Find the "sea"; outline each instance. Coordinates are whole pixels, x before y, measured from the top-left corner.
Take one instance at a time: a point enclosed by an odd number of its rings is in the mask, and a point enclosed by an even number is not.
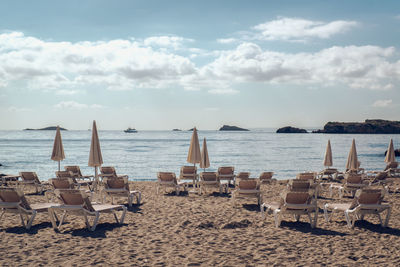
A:
[[[248,132],[230,131],[199,130],[198,134],[201,146],[205,137],[211,166],[205,171],[215,171],[221,166],[235,166],[235,173],[243,171],[250,172],[252,177],[258,177],[262,171],[273,171],[275,179],[294,179],[297,173],[307,171],[320,171],[324,169],[323,161],[328,139],[330,140],[333,154],[333,167],[343,172],[353,137],[356,141],[358,157],[362,167],[367,170],[381,170],[385,167],[384,154],[392,138],[396,149],[400,146],[400,135],[362,134],[277,134],[274,129],[252,129]],[[130,180],[156,180],[156,174],[160,171],[174,172],[179,175],[180,166],[193,165],[186,162],[192,131],[139,131],[135,133],[126,133],[122,131],[99,130],[99,136],[103,160],[103,166],[114,166],[119,174],[128,174]],[[17,174],[21,171],[35,171],[41,180],[47,180],[55,177],[55,173],[58,169],[58,162],[50,160],[55,135],[55,131],[0,131],[0,173]],[[61,167],[69,165],[79,165],[84,175],[94,175],[94,168],[88,166],[88,162],[91,139],[91,131],[85,130],[79,130],[61,131],[66,159],[61,162]]]

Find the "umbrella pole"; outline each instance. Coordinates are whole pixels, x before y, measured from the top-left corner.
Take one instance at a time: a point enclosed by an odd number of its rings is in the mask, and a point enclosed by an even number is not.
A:
[[[60,161],[58,161],[58,171],[60,171]]]
[[[97,190],[98,179],[97,166],[93,167],[95,168],[95,182],[94,191],[98,191]]]

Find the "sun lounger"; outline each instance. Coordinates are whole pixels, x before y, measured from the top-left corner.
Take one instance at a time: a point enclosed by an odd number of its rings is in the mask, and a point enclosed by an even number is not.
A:
[[[115,168],[112,166],[104,166],[99,168],[101,173],[99,176],[103,179],[107,177],[109,178],[114,177],[125,178],[123,177],[128,178],[128,175],[117,175]]]
[[[262,193],[260,189],[260,184],[259,184],[257,179],[245,179],[239,181],[237,187],[232,193],[232,199],[233,205],[236,205],[236,199],[241,198],[256,198],[257,200],[257,204],[261,206],[262,200]]]
[[[235,179],[234,168],[229,166],[230,167],[223,166],[225,167],[220,167],[218,168],[218,172],[217,174],[220,181],[226,181],[230,184],[234,184]]]
[[[2,213],[0,215],[0,220],[5,213],[17,214],[20,216],[22,225],[27,229],[31,228],[33,221],[37,213],[43,212],[47,212],[50,207],[58,205],[57,203],[46,203],[30,204],[25,197],[23,193],[20,189],[16,188],[0,188],[0,209]]]
[[[330,218],[334,212],[344,212],[346,219],[348,227],[354,228],[354,224],[357,219],[363,219],[365,215],[370,214],[374,214],[378,216],[380,222],[383,227],[387,227],[389,220],[391,212],[391,205],[382,203],[384,195],[384,190],[376,189],[358,189],[353,200],[351,203],[329,203],[325,204],[324,209],[324,215],[327,222],[329,222]],[[383,223],[380,214],[386,210],[387,212],[386,217]],[[330,217],[327,210],[331,211],[331,215]]]
[[[92,187],[93,181],[77,180],[71,171],[56,171],[56,174],[57,178],[66,179],[68,178],[72,180],[75,185],[78,189],[82,186],[88,186],[89,190],[93,191],[92,190]]]
[[[123,223],[127,209],[125,206],[121,205],[99,204],[90,202],[89,196],[82,190],[68,189],[56,189],[55,192],[63,204],[57,206],[53,206],[49,208],[49,212],[52,224],[55,230],[59,230],[64,221],[67,214],[72,215],[83,216],[85,220],[86,227],[91,231],[95,230],[98,223],[99,217],[101,213],[109,213],[113,214],[115,219],[119,224],[123,224]],[[57,226],[56,219],[56,211],[62,211],[63,213],[60,221]],[[119,220],[116,211],[123,211]],[[93,223],[90,224],[88,217],[94,217]]]
[[[111,197],[111,202],[113,205],[114,197],[127,197],[129,207],[131,207],[133,202],[133,199],[136,198],[137,205],[138,204],[140,204],[141,200],[141,192],[139,191],[134,190],[130,190],[128,180],[126,177],[122,178],[118,177],[114,177],[110,178],[104,178],[103,182],[104,184],[103,195]]]
[[[179,181],[182,182],[186,181],[190,181],[189,184],[191,183],[193,187],[193,188],[197,186],[198,176],[197,171],[197,167],[193,166],[182,166],[180,170]],[[185,183],[188,184],[188,182]]]
[[[73,166],[66,166],[63,168],[67,171],[70,171],[75,179],[79,180],[83,180],[88,179],[90,181],[92,181],[94,177],[93,175],[85,175],[87,176],[82,175],[81,171],[79,166],[75,165],[71,165]]]
[[[36,194],[37,193],[42,193],[45,189],[46,184],[42,183],[39,179],[36,173],[37,172],[21,172],[19,173],[22,180],[18,184],[23,187],[27,186],[31,186],[35,187]]]
[[[346,173],[345,175],[345,179],[343,183],[344,184],[332,184],[329,188],[331,198],[333,195],[333,189],[338,189],[339,197],[343,198],[344,194],[347,193],[351,193],[353,197],[354,195],[357,190],[365,187],[368,186],[368,183],[365,183],[363,179],[364,179],[365,175],[361,174],[350,173]]]
[[[327,168],[318,173],[318,179],[323,180],[327,180],[329,181],[336,180],[338,176],[338,170],[334,168]]]
[[[200,186],[200,194],[205,193],[207,192],[207,188],[214,188],[218,189],[220,194],[221,194],[224,189],[224,185],[221,184],[217,176],[217,173],[215,172],[201,172],[200,175],[199,188]],[[226,187],[225,190],[226,192]]]
[[[259,177],[260,182],[263,183],[271,183],[272,181],[276,181],[276,179],[272,178],[274,173],[275,172],[262,172]]]
[[[317,226],[318,212],[317,201],[311,196],[314,195],[310,192],[288,191],[284,191],[281,197],[280,202],[264,203],[261,206],[262,217],[265,218],[265,212],[273,213],[275,218],[275,226],[279,228],[281,221],[281,215],[286,214],[290,214],[295,216],[296,221],[299,221],[301,215],[307,215],[309,219],[311,227],[313,228]]]
[[[157,175],[157,179],[158,179],[156,187],[156,192],[158,195],[160,187],[163,187],[165,193],[166,187],[170,187],[174,189],[176,193],[176,195],[179,195],[179,192],[182,187],[185,192],[186,190],[186,183],[177,181],[175,173],[171,172],[158,172]]]

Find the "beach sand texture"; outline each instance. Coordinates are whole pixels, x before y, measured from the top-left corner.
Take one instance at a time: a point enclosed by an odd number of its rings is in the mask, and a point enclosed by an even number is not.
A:
[[[155,182],[133,182],[135,187],[143,193],[143,204],[133,206],[127,213],[124,225],[117,225],[111,214],[102,214],[96,232],[89,232],[85,227],[83,218],[68,217],[60,232],[55,232],[51,226],[47,214],[38,214],[31,229],[26,231],[21,225],[18,216],[5,214],[0,223],[0,266],[75,265],[90,265],[94,264],[132,266],[248,266],[339,265],[346,266],[361,265],[400,265],[400,194],[391,194],[385,198],[394,205],[388,228],[381,228],[376,217],[366,216],[367,221],[358,221],[354,230],[347,228],[343,214],[337,213],[330,223],[326,223],[321,212],[319,216],[317,229],[311,229],[307,219],[304,215],[299,223],[294,222],[293,216],[283,216],[282,228],[275,228],[272,215],[267,215],[263,221],[255,199],[239,200],[234,208],[229,195],[212,194],[203,196],[193,195],[176,196],[173,194],[155,195]],[[285,188],[284,182],[271,185],[263,185],[264,202],[277,200],[280,192]],[[318,200],[320,209],[327,202],[334,202],[338,198],[330,199],[325,192],[322,198]],[[46,201],[45,196],[29,195],[28,200],[33,203]],[[125,199],[119,199],[118,203],[124,203]]]

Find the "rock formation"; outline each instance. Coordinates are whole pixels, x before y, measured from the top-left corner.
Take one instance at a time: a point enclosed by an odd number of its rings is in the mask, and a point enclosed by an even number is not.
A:
[[[400,134],[400,121],[392,121],[376,119],[377,120],[368,120],[368,119],[363,122],[329,122],[325,124],[324,129],[320,130],[313,131],[313,133],[330,133],[351,134]]]
[[[304,129],[297,128],[289,126],[287,126],[285,127],[280,128],[275,132],[278,133],[306,133],[308,132]]]
[[[221,131],[249,131],[248,129],[242,128],[235,126],[224,125],[218,130]]]

